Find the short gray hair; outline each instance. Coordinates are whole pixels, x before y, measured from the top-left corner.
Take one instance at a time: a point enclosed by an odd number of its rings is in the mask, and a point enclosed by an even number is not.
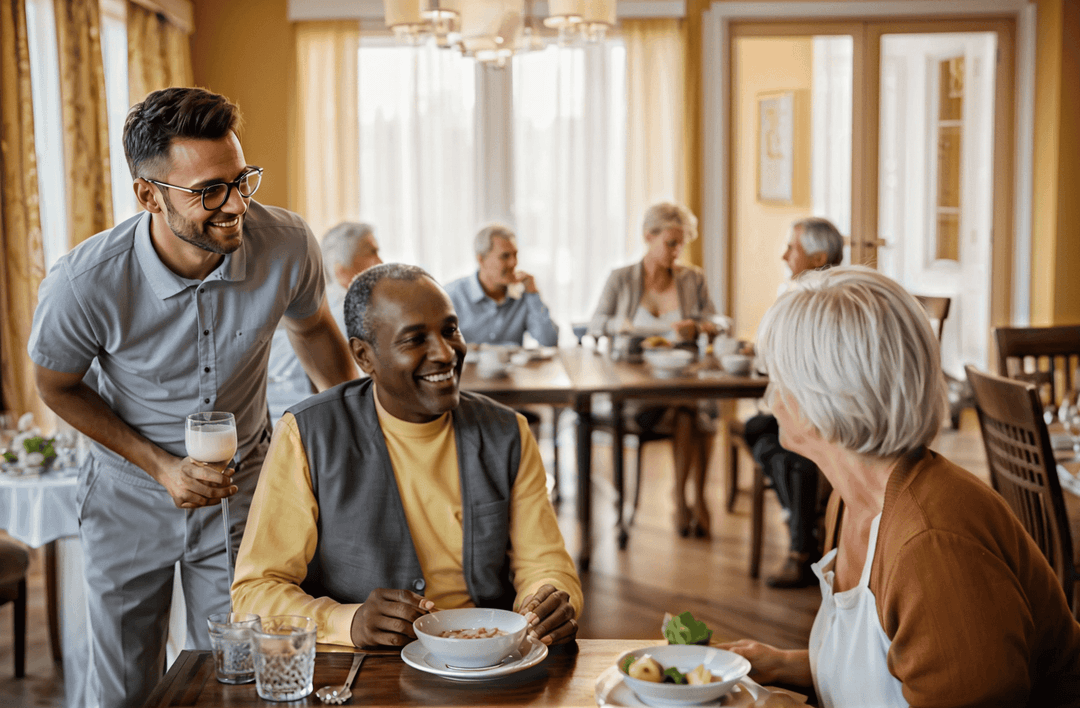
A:
[[[863,266],[845,266],[806,273],[766,312],[759,329],[758,352],[771,380],[766,400],[772,404],[778,394],[794,400],[800,416],[826,440],[854,452],[880,457],[894,457],[927,444],[938,434],[945,413],[946,385],[941,367],[938,340],[920,304],[896,282],[877,271]]]
[[[475,254],[479,257],[484,257],[492,250],[494,238],[502,238],[516,246],[516,236],[513,230],[509,226],[499,223],[494,223],[486,226],[479,231],[474,239],[474,248]]]
[[[415,281],[425,276],[435,282],[428,272],[417,266],[398,263],[388,263],[374,266],[362,272],[354,278],[347,292],[344,304],[344,311],[347,336],[375,344],[370,304],[373,291],[376,285],[384,279],[407,281]]]
[[[840,265],[843,259],[843,238],[834,224],[827,219],[819,217],[808,217],[795,222],[791,227],[793,232],[797,229],[801,229],[800,243],[807,256],[822,252],[826,253],[826,261],[825,266],[832,267]]]
[[[658,234],[668,228],[677,228],[682,230],[687,243],[694,240],[697,236],[697,218],[688,208],[679,204],[665,202],[651,205],[646,211],[643,218],[643,234]]]
[[[358,222],[341,222],[328,231],[323,238],[321,245],[325,268],[328,273],[333,274],[336,265],[348,266],[353,262],[360,247],[366,237],[374,234],[374,227],[368,223]]]

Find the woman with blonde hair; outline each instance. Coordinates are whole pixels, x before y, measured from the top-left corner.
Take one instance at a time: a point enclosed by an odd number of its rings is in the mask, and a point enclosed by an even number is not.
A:
[[[647,251],[640,262],[614,270],[609,276],[589,326],[589,333],[595,337],[610,336],[632,329],[665,330],[673,341],[694,341],[700,332],[716,335],[717,330],[710,317],[716,313],[700,268],[676,262],[687,243],[697,236],[697,219],[685,206],[664,202],[650,206],[644,214],[643,229]],[[704,498],[705,477],[715,426],[710,407],[688,406],[646,406],[627,411],[640,428],[672,433],[676,483],[674,493],[676,527],[681,535],[708,536],[710,529],[710,517]],[[692,509],[686,500],[685,489],[688,480],[692,480],[695,495]]]
[[[824,596],[806,650],[785,651],[745,639],[725,646],[750,659],[757,680],[815,686],[821,706],[1074,706],[1080,694],[1080,624],[1072,617],[1062,588],[1046,559],[1001,498],[989,486],[928,448],[940,428],[945,409],[945,387],[936,337],[919,303],[894,281],[869,268],[851,266],[805,274],[768,310],[759,330],[758,353],[771,379],[766,398],[779,423],[781,445],[814,461],[835,489],[827,511],[826,554],[813,568]]]

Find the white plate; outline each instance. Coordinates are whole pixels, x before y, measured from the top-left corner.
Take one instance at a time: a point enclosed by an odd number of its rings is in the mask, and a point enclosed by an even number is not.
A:
[[[500,665],[484,669],[467,670],[452,668],[434,658],[422,645],[418,640],[406,645],[401,652],[401,656],[405,663],[419,670],[459,681],[481,681],[499,677],[529,668],[543,661],[548,653],[548,647],[538,640],[527,636],[519,648]]]
[[[654,706],[654,708],[663,708],[675,704],[659,703],[645,703],[631,690],[624,680],[623,676],[616,666],[611,666],[599,676],[595,686],[595,697],[598,706],[627,707]],[[740,682],[732,691],[716,700],[696,705],[709,706],[749,706],[756,700],[746,687]]]

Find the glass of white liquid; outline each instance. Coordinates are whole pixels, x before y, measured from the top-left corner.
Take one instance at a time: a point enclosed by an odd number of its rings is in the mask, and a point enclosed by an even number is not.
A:
[[[237,437],[235,417],[232,413],[222,412],[204,412],[189,415],[186,420],[186,432],[185,436],[186,450],[189,457],[196,461],[213,465],[232,460],[237,450]]]
[[[237,435],[235,417],[231,412],[202,412],[189,415],[186,419],[185,440],[187,455],[193,460],[211,465],[226,464],[235,456],[237,449]],[[221,500],[221,506],[225,537],[226,566],[230,588],[233,581],[233,562],[231,546],[231,523],[229,511],[229,501],[226,497]]]

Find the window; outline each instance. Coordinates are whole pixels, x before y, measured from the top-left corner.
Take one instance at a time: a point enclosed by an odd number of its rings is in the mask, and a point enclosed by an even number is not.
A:
[[[30,55],[35,144],[38,172],[40,217],[46,271],[69,248],[68,239],[65,171],[62,147],[64,143],[61,113],[58,58],[52,0],[27,0],[26,7],[28,50]]]
[[[443,283],[471,273],[477,268],[472,246],[474,234],[489,220],[506,220],[517,232],[520,268],[534,275],[543,298],[566,338],[572,337],[569,324],[589,317],[609,270],[629,261],[625,218],[625,148],[626,140],[625,49],[619,40],[588,47],[554,47],[517,56],[505,70],[487,68],[452,51],[390,44],[385,38],[364,37],[359,52],[360,176],[361,216],[376,227],[385,259],[421,264]]]
[[[65,181],[64,145],[54,11],[52,0],[27,0],[26,5],[30,60],[36,154],[38,167],[39,203],[45,266],[47,271],[58,257],[70,249]],[[115,223],[134,215],[138,211],[123,151],[122,132],[128,104],[126,20],[122,3],[102,2],[102,38],[101,39],[107,95],[114,218]]]

